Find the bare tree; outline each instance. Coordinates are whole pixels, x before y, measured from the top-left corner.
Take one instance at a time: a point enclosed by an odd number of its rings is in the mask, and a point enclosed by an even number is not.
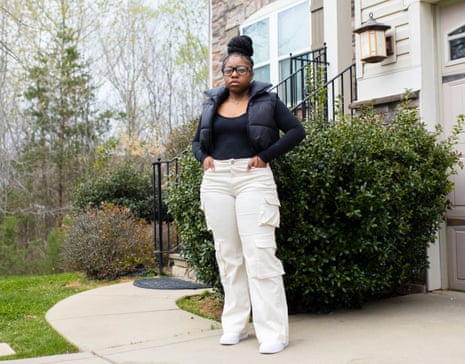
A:
[[[114,108],[122,110],[122,130],[132,138],[147,141],[149,145],[156,145],[158,150],[167,140],[173,128],[193,119],[198,112],[203,92],[207,85],[208,13],[208,1],[202,0],[192,7],[184,0],[170,0],[155,8],[150,7],[145,0],[127,0],[121,8],[115,9],[114,19],[100,36],[103,54],[101,67],[114,92],[108,91],[107,98],[113,101]]]
[[[22,133],[24,129],[24,124],[21,117],[20,106],[16,96],[21,92],[20,80],[21,64],[20,56],[17,48],[20,38],[20,33],[21,23],[16,15],[16,1],[4,0],[0,8],[0,118],[0,211],[4,216],[11,208],[8,193],[8,187],[13,184],[21,185],[15,167],[19,153]]]

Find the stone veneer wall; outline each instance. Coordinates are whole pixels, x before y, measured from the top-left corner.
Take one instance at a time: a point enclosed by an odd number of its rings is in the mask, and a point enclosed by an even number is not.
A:
[[[238,35],[240,30],[239,27],[245,20],[260,9],[277,0],[211,0],[211,48],[212,86],[215,87],[222,84],[221,63],[226,53],[226,46],[228,41],[234,36]]]

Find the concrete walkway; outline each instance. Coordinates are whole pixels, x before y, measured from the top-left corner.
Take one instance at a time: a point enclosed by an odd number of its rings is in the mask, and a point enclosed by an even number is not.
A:
[[[402,296],[368,304],[362,310],[344,310],[326,315],[290,315],[290,345],[283,353],[272,355],[262,355],[258,353],[258,345],[252,330],[248,339],[235,346],[222,346],[218,344],[221,331],[218,323],[198,317],[177,308],[175,301],[182,296],[201,293],[197,290],[158,290],[138,288],[131,283],[123,283],[88,291],[72,296],[58,303],[47,314],[47,319],[55,329],[71,342],[80,348],[80,353],[31,359],[2,361],[1,363],[28,364],[228,364],[301,364],[410,364],[414,363],[429,364],[465,364],[465,292],[439,292]]]

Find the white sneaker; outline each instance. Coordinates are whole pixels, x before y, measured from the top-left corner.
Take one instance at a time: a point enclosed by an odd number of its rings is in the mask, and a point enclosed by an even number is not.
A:
[[[259,352],[262,354],[273,354],[278,353],[284,350],[287,346],[287,344],[283,343],[262,343],[259,348]]]
[[[233,345],[237,344],[242,340],[246,339],[248,337],[248,333],[225,333],[221,336],[220,340],[220,344],[223,345]]]

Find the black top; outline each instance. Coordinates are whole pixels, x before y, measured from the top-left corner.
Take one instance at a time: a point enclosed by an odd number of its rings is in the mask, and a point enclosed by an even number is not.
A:
[[[267,91],[272,85],[258,81],[252,81],[250,87],[250,97],[246,115],[241,115],[241,121],[247,120],[246,131],[242,135],[246,136],[248,143],[243,140],[236,146],[236,136],[230,140],[227,132],[223,133],[223,141],[218,141],[216,136],[215,125],[218,121],[217,108],[229,97],[229,90],[224,86],[211,89],[205,92],[207,98],[204,102],[200,119],[192,144],[192,151],[196,159],[201,163],[209,155],[218,158],[250,157],[250,150],[254,150],[252,156],[258,155],[264,162],[268,162],[290,150],[305,138],[305,130],[303,126],[276,94]],[[223,121],[237,121],[237,118],[223,118]],[[228,143],[228,148],[222,146],[225,138]],[[215,156],[211,155],[213,148],[222,148],[216,150]],[[230,147],[234,149],[229,152]]]
[[[213,121],[213,137],[214,141],[211,155],[214,159],[219,160],[246,158],[253,157],[256,153],[250,145],[247,136],[247,125],[248,121],[247,114],[244,114],[238,117],[226,117],[216,114],[216,115]]]

